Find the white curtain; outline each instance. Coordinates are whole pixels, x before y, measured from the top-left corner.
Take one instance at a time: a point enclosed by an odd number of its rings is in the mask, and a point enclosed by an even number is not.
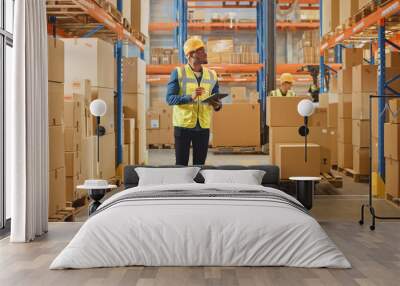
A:
[[[13,54],[15,63],[12,77],[13,93],[6,100],[6,187],[10,188],[12,205],[11,214],[11,233],[10,242],[28,242],[48,231],[48,112],[47,101],[48,95],[47,33],[47,28],[45,0],[16,0],[15,4],[14,33],[14,43]]]

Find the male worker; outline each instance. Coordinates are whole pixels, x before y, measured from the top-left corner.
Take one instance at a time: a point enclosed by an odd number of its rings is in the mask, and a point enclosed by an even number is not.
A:
[[[188,165],[191,143],[193,148],[193,165],[204,165],[207,157],[208,148],[212,115],[213,110],[218,112],[222,107],[220,100],[215,100],[208,103],[202,103],[203,100],[220,91],[217,79],[217,75],[215,71],[208,69],[202,66],[208,63],[204,43],[199,38],[189,38],[184,45],[184,52],[188,62],[185,66],[176,68],[172,73],[169,81],[166,99],[168,104],[173,106],[173,119],[175,143],[175,147],[176,165]]]
[[[291,89],[294,82],[294,78],[293,78],[292,74],[288,73],[282,73],[280,77],[280,87],[270,92],[270,96],[295,96],[295,92],[292,90]]]

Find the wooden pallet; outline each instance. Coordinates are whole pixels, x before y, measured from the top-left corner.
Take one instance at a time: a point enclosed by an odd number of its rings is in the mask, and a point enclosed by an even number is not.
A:
[[[343,186],[343,179],[341,176],[337,176],[331,173],[321,173],[322,182],[323,181],[325,181],[329,183],[336,188],[342,188]]]
[[[398,207],[400,207],[400,198],[397,198],[390,194],[386,193],[386,200],[387,200],[392,204]]]
[[[369,2],[360,9],[356,14],[352,16],[354,22],[358,22],[362,20],[364,18],[376,11],[378,7],[378,5],[375,0]]]
[[[216,155],[229,154],[262,154],[262,150],[260,146],[250,146],[248,147],[215,147],[213,151],[213,153]]]
[[[352,169],[348,168],[344,168],[338,167],[338,171],[349,177],[352,177],[354,181],[355,182],[359,182],[368,183],[369,181],[369,175],[361,174],[357,173]]]
[[[175,147],[175,145],[173,144],[149,144],[148,147],[148,149],[174,149]]]
[[[49,217],[49,222],[64,222],[68,221],[70,222],[74,221],[74,216],[76,212],[76,208],[70,207],[65,207],[65,208],[60,210],[56,212],[57,213],[50,216]]]

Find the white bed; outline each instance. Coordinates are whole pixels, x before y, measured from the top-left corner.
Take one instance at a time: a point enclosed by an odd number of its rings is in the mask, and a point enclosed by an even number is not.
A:
[[[294,205],[275,198],[282,197],[289,202],[300,204],[295,199],[278,190],[260,186],[232,184],[193,184],[135,187],[116,194],[101,205],[98,212],[87,221],[68,245],[51,264],[50,269],[108,267],[140,265],[149,266],[273,266],[351,268],[350,263],[327,235],[315,219]],[[120,199],[151,191],[156,192],[170,190],[208,192],[212,190],[232,192],[243,191],[263,191],[273,199],[228,196],[224,197],[200,197],[180,196],[156,198]]]

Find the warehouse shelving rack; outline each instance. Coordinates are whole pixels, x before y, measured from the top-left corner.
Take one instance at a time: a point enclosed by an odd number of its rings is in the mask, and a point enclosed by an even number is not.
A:
[[[219,82],[254,82],[256,79],[257,89],[260,95],[260,104],[261,108],[260,117],[262,129],[261,132],[261,142],[263,146],[267,143],[266,124],[266,102],[267,90],[271,90],[275,88],[275,80],[268,81],[269,86],[267,86],[267,78],[275,79],[275,73],[289,72],[298,75],[299,81],[312,81],[311,77],[299,71],[304,64],[286,64],[276,65],[274,60],[275,38],[274,34],[276,28],[285,29],[316,29],[320,26],[318,22],[276,22],[274,18],[275,16],[275,1],[260,0],[242,0],[238,1],[204,0],[199,1],[189,0],[175,0],[175,13],[177,21],[169,23],[151,23],[149,27],[149,31],[174,31],[176,42],[176,46],[179,50],[179,58],[181,63],[185,62],[183,50],[183,45],[187,38],[188,31],[205,31],[230,30],[234,31],[247,30],[255,30],[257,39],[257,49],[260,64],[248,64],[244,65],[234,64],[219,64],[209,65],[209,67],[217,71],[217,73],[258,73],[257,78],[251,77],[242,78],[230,77],[219,77]],[[189,8],[196,8],[200,9],[211,8],[225,8],[229,9],[240,8],[256,9],[257,17],[257,21],[252,23],[198,23],[188,22],[187,16]],[[166,83],[167,79],[164,75],[169,75],[176,65],[147,65],[147,82],[153,85]],[[296,0],[301,4],[312,4],[304,9],[318,9],[319,0]],[[290,5],[295,2],[291,0],[278,0],[278,4],[285,4]],[[214,5],[197,5],[201,2],[208,2]],[[337,64],[331,68],[338,69]],[[190,5],[192,2],[197,2],[193,5]],[[269,51],[268,56],[265,51]],[[267,62],[267,58],[272,59]],[[214,3],[222,3],[217,5]]]
[[[122,115],[123,111],[122,86],[122,44],[131,44],[139,50],[141,59],[144,59],[145,38],[142,34],[136,31],[132,30],[120,16],[122,11],[122,0],[117,0],[117,11],[108,11],[100,4],[104,1],[92,0],[47,0],[46,5],[48,20],[48,32],[66,38],[90,37],[95,36],[106,40],[115,42],[115,54],[117,69],[117,142],[117,166],[122,162]]]
[[[400,50],[399,40],[400,36],[400,26],[399,22],[400,16],[400,0],[389,0],[380,5],[376,10],[348,27],[342,31],[334,33],[332,35],[325,37],[321,45],[321,50],[320,65],[321,71],[325,69],[324,60],[324,51],[328,49],[335,48],[339,55],[337,61],[341,58],[341,51],[344,43],[352,43],[374,41],[370,48],[371,54],[370,64],[374,64],[375,60],[372,52],[377,48],[378,52],[377,95],[375,96],[378,100],[378,131],[378,170],[376,186],[377,186],[376,193],[382,193],[384,188],[385,176],[384,139],[384,117],[382,115],[386,110],[386,105],[385,101],[387,97],[400,96],[400,92],[393,89],[388,85],[395,81],[400,80],[400,74],[395,76],[387,81],[385,73],[386,64],[385,55],[385,49],[386,43],[398,50]],[[372,187],[370,181],[370,192],[368,204],[363,204],[361,208],[362,215],[361,216],[360,224],[364,224],[364,215],[363,213],[365,208],[369,209],[373,221],[370,227],[371,231],[375,229],[375,219],[400,219],[399,217],[383,217],[377,215],[372,204]],[[324,82],[321,78],[321,89],[324,89]],[[372,157],[372,151],[370,147],[370,157]],[[321,0],[320,7],[323,5]],[[320,22],[324,21],[321,18]]]

